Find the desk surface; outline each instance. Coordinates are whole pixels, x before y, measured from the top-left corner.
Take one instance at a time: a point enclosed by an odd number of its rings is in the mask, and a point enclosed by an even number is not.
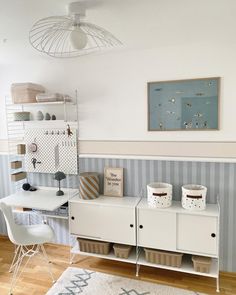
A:
[[[37,191],[32,192],[28,191],[21,190],[13,194],[1,199],[2,202],[13,207],[18,207],[31,208],[35,209],[42,210],[54,211],[73,197],[78,193],[78,189],[74,189],[62,188],[64,192],[64,196],[56,196],[56,191],[59,189],[55,187],[37,187]]]

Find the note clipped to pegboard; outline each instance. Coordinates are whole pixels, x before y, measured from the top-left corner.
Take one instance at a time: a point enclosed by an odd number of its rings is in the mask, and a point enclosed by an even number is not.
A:
[[[25,157],[25,167],[27,172],[54,173],[58,171],[62,171],[67,174],[78,174],[77,147],[77,129],[71,128],[68,133],[68,130],[64,128],[38,128],[33,129],[26,129],[25,132],[26,154]]]

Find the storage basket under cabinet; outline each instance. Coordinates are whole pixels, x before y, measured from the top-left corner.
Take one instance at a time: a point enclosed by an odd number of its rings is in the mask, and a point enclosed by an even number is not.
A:
[[[212,259],[210,257],[196,256],[192,256],[193,266],[194,264],[194,269],[196,272],[209,273],[210,271]]]
[[[85,252],[92,253],[101,254],[108,255],[111,249],[111,243],[108,242],[91,240],[87,239],[77,238],[79,244],[80,250],[80,251]]]
[[[144,248],[146,260],[147,261],[152,263],[164,265],[174,267],[181,267],[182,262],[182,258],[183,254],[181,253],[169,252],[160,250],[156,250]]]
[[[132,246],[128,245],[119,244],[115,244],[113,245],[115,256],[119,258],[128,259],[130,253],[132,249]]]

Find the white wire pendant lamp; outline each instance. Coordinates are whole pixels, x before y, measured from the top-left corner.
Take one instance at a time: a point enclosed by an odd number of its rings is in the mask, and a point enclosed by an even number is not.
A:
[[[68,8],[69,14],[68,16],[54,16],[41,19],[34,24],[29,33],[29,40],[32,46],[37,50],[50,56],[60,58],[65,58],[74,57],[87,54],[104,49],[122,45],[120,41],[109,32],[102,28],[96,25],[82,21],[81,18],[85,16],[85,5],[81,2],[74,2],[69,4]]]

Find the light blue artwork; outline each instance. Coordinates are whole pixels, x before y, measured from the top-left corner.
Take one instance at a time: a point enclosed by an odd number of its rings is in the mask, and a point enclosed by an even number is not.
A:
[[[181,80],[175,81],[153,82],[148,83],[148,130],[151,131],[180,130],[218,130],[218,116],[219,88],[220,78],[204,78],[202,79]]]

